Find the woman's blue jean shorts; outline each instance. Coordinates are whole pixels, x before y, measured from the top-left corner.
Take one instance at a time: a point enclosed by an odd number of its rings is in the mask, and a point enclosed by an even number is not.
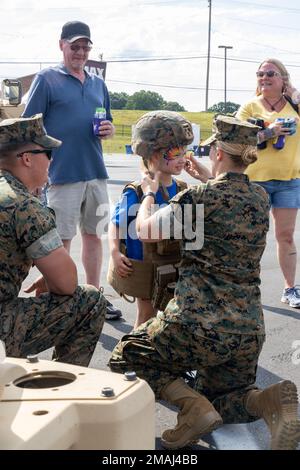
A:
[[[273,180],[262,182],[255,182],[264,188],[269,195],[271,207],[276,208],[287,208],[300,209],[300,179],[293,179],[288,181],[278,180]]]

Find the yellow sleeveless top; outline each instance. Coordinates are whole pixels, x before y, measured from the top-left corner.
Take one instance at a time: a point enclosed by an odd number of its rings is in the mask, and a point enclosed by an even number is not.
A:
[[[248,166],[246,173],[252,181],[285,180],[285,181],[297,178],[300,178],[300,125],[299,116],[289,103],[287,102],[283,109],[278,113],[275,111],[267,111],[257,98],[241,106],[238,111],[236,117],[242,120],[246,120],[250,118],[257,118],[262,119],[269,124],[273,122],[278,118],[294,117],[298,120],[297,131],[294,135],[285,137],[285,143],[284,148],[279,150],[272,147],[277,138],[268,140],[266,149],[258,149],[258,160],[254,163]]]

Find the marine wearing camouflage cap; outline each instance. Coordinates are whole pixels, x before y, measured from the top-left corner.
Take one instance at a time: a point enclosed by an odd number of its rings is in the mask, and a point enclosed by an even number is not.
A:
[[[212,128],[213,135],[200,144],[203,146],[209,145],[217,141],[226,142],[232,144],[241,144],[255,146],[257,145],[257,134],[260,128],[246,121],[242,121],[234,117],[223,115],[217,115],[214,119]]]
[[[132,138],[132,147],[134,152],[146,159],[150,158],[153,153],[158,151],[167,150],[174,147],[185,146],[192,143],[194,137],[191,123],[178,113],[170,111],[153,111],[145,114],[139,119],[134,128]]]
[[[43,124],[43,117],[41,113],[27,118],[4,119],[0,124],[0,149],[12,144],[35,143],[42,146],[42,147],[51,149],[60,146],[62,142],[59,140],[49,136],[47,134]]]

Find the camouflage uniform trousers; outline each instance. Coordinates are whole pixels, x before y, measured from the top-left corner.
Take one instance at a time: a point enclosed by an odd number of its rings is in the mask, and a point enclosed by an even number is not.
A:
[[[29,354],[36,354],[54,346],[53,359],[63,362],[84,366],[88,366],[103,327],[107,303],[105,298],[94,286],[78,286],[72,296],[63,296],[50,293],[44,293],[38,297],[20,298],[0,304],[0,338],[5,342],[7,355],[20,358],[25,357]]]
[[[188,370],[198,370],[197,390],[207,397],[222,416],[224,423],[240,423],[253,421],[258,418],[249,415],[245,408],[245,397],[250,389],[255,389],[256,372],[258,359],[264,340],[264,335],[244,335],[217,332],[212,330],[205,330],[199,325],[185,325],[178,323],[168,323],[158,317],[148,321],[129,334],[124,336],[113,350],[109,365],[114,372],[135,371],[139,377],[147,381],[153,390],[158,400],[162,389],[167,383],[181,376]]]

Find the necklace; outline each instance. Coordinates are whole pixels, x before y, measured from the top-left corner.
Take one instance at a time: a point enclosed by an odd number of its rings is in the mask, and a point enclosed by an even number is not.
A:
[[[282,100],[283,96],[282,96],[273,104],[272,104],[267,100],[268,99],[264,97],[265,102],[269,105],[272,111],[273,111],[277,110],[275,108],[278,103]]]

